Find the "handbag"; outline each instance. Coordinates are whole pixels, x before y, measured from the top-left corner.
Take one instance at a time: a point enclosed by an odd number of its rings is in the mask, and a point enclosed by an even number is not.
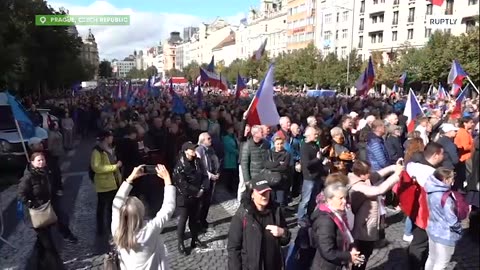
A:
[[[51,204],[51,203],[50,199],[49,201],[44,204],[43,204],[36,208],[29,208],[29,212],[33,228],[42,228],[55,223],[57,222],[57,217],[55,213]]]
[[[280,185],[282,181],[282,177],[281,173],[277,172],[274,172],[268,169],[262,169],[261,173],[262,173],[264,178],[268,181],[270,187],[275,187]],[[269,151],[268,155],[268,159],[269,161],[273,161],[273,157],[270,151]]]
[[[106,270],[119,270],[120,268],[120,263],[117,251],[114,249],[111,250],[111,251],[104,255],[104,260],[103,269]]]

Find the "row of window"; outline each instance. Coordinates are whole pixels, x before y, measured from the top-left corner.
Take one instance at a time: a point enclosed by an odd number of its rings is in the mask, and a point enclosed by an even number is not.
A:
[[[287,29],[293,29],[306,26],[315,24],[315,17],[311,17],[309,18],[298,20],[296,20],[292,22],[289,22],[287,27],[289,28]]]
[[[300,5],[289,9],[288,11],[288,15],[292,15],[300,13],[307,11],[308,11],[314,7],[315,7],[315,0],[307,0],[307,3],[304,3]]]
[[[347,54],[347,47],[345,46],[341,47],[341,48],[338,47],[332,48],[328,46],[326,47],[324,47],[323,50],[324,54],[336,53],[334,54],[339,55],[342,57],[345,57]],[[339,48],[340,49],[340,53],[339,50]]]
[[[379,43],[383,43],[383,32],[379,32],[381,33],[374,33],[369,35],[371,40],[371,43],[374,44]],[[414,36],[414,29],[408,29],[407,32],[407,40],[412,40]],[[425,35],[424,33],[425,38],[429,38],[432,34],[432,29],[430,28],[425,28]],[[398,31],[392,31],[392,41],[397,41],[398,39]],[[359,39],[358,48],[363,48],[363,36],[359,36]],[[448,28],[446,32],[450,32],[450,28],[449,30]]]
[[[324,19],[325,24],[329,24],[332,23],[332,18],[333,14],[330,13],[325,15],[325,21]],[[342,22],[347,22],[348,20],[349,15],[349,11],[344,11],[342,14]],[[340,12],[337,12],[336,17],[336,22],[339,23],[340,21]]]
[[[324,40],[331,40],[332,36],[332,32],[330,31],[325,31],[324,34]],[[341,39],[347,39],[348,37],[348,29],[343,29],[341,33]],[[338,29],[335,33],[335,40],[338,40],[339,38],[339,31]]]
[[[445,15],[449,15],[453,14],[453,12],[454,0],[447,0],[446,2]],[[362,0],[360,4],[360,13],[364,13],[365,11],[365,0]],[[469,6],[478,4],[478,0],[468,0],[468,4]],[[431,15],[432,5],[428,5],[427,8],[427,15]],[[373,5],[380,3],[385,3],[385,0],[373,0]],[[400,4],[400,0],[394,0],[392,5],[398,5]]]
[[[300,33],[288,37],[287,42],[290,43],[299,42],[310,41],[314,39],[314,33]]]

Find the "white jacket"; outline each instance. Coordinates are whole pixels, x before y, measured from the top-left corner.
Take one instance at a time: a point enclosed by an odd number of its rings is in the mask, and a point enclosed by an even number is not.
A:
[[[157,214],[155,218],[147,222],[143,228],[138,233],[136,237],[138,245],[138,249],[128,252],[124,249],[119,249],[120,264],[121,269],[130,270],[134,269],[157,270],[169,270],[166,254],[166,248],[161,235],[163,227],[170,218],[174,211],[176,206],[175,202],[176,198],[176,190],[173,185],[165,186],[164,195],[164,199],[162,207]],[[124,204],[133,186],[124,181],[118,191],[113,202],[112,213],[112,220],[111,227],[112,233],[115,233],[119,224],[119,210]]]

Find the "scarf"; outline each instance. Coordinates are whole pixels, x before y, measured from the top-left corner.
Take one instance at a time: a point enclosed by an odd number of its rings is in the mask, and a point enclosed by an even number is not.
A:
[[[339,229],[342,234],[343,241],[343,245],[342,250],[344,251],[348,251],[350,246],[354,241],[353,237],[350,232],[348,225],[348,221],[346,216],[345,214],[341,214],[336,211],[332,210],[327,204],[319,204],[318,207],[319,210],[328,213]]]

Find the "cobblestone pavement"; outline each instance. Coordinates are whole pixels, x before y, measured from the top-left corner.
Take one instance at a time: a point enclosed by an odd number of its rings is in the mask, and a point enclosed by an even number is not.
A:
[[[65,187],[72,190],[66,191],[65,206],[69,210],[72,231],[78,236],[79,241],[76,245],[64,242],[55,232],[58,246],[67,269],[102,269],[103,255],[108,249],[107,239],[97,237],[95,231],[95,218],[96,196],[92,183],[89,179],[86,171],[91,144],[82,143],[76,153],[70,155],[71,165],[66,167]],[[220,186],[216,189],[215,201],[210,210],[208,220],[211,226],[207,232],[199,237],[208,245],[208,249],[195,249],[191,255],[185,257],[178,254],[177,250],[176,225],[176,218],[172,219],[164,228],[163,235],[167,247],[169,262],[172,270],[205,270],[227,269],[227,255],[226,248],[229,223],[238,206],[237,201]],[[25,222],[18,222],[8,235],[3,236],[18,248],[14,249],[0,242],[0,269],[33,269],[31,266],[36,259],[36,253],[34,248],[35,234],[31,228]],[[366,269],[407,269],[405,248],[408,244],[402,240],[404,226],[402,220],[392,218],[393,222],[386,230],[386,237],[390,244],[383,248],[374,250]],[[448,269],[479,269],[479,244],[471,238],[465,237],[458,245],[454,256]],[[291,215],[287,220],[292,231],[296,235],[295,218]],[[188,240],[184,243],[188,246]]]

